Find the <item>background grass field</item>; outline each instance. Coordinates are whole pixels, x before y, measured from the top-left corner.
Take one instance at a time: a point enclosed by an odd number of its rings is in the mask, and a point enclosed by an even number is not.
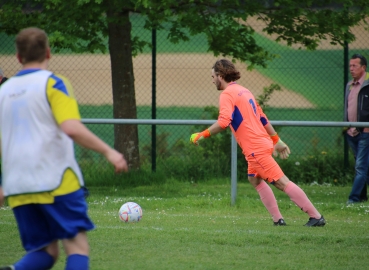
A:
[[[227,179],[219,179],[203,183],[182,183],[172,180],[163,185],[141,186],[134,187],[127,186],[115,179],[112,187],[98,187],[90,186],[89,213],[96,225],[96,229],[88,234],[91,247],[91,269],[148,269],[152,270],[175,269],[366,269],[369,262],[368,236],[367,234],[369,207],[368,203],[347,207],[343,200],[349,192],[349,187],[338,187],[311,185],[302,187],[319,210],[326,217],[327,226],[319,228],[307,228],[302,225],[307,222],[308,216],[292,203],[285,194],[273,188],[277,197],[279,206],[288,226],[284,227],[276,227],[272,225],[272,220],[262,204],[255,190],[248,184],[239,184],[236,206],[230,206],[230,185]],[[19,240],[16,226],[11,210],[6,207],[0,209],[0,264],[11,263],[18,259],[24,254]],[[119,207],[126,201],[135,201],[143,207],[143,218],[138,224],[127,224],[120,222],[117,215]],[[63,254],[54,269],[64,269],[65,258]]]

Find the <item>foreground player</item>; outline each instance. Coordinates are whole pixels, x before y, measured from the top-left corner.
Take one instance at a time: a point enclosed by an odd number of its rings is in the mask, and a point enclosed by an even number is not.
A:
[[[285,192],[296,205],[309,215],[309,221],[304,225],[310,227],[321,226],[325,226],[325,219],[317,210],[310,201],[302,189],[288,179],[272,156],[273,151],[283,159],[288,158],[290,151],[288,147],[279,137],[263,112],[257,103],[252,93],[247,89],[236,83],[240,76],[239,72],[231,61],[224,59],[220,59],[214,65],[212,71],[213,82],[216,86],[218,90],[224,90],[220,96],[220,104],[218,121],[202,132],[191,135],[190,141],[197,145],[199,140],[217,134],[229,126],[242,150],[248,163],[248,180],[256,189],[260,196],[261,200],[271,215],[275,225],[286,225],[278,207],[277,202],[271,188],[264,180],[272,184],[277,188]]]
[[[46,33],[39,28],[25,28],[16,37],[17,60],[22,64],[22,70],[3,85],[0,92],[0,120],[3,175],[3,193],[0,186],[0,207],[4,200],[4,195],[8,197],[8,202],[14,213],[22,242],[27,254],[12,266],[0,267],[3,270],[16,270],[51,269],[60,254],[58,240],[61,240],[67,256],[65,270],[78,269],[89,269],[89,247],[86,231],[91,230],[94,226],[87,214],[87,206],[82,188],[84,183],[80,169],[74,157],[73,141],[81,145],[104,155],[108,161],[114,165],[116,172],[128,171],[128,167],[123,155],[110,147],[91,132],[81,122],[77,103],[74,98],[72,88],[68,80],[47,70],[49,60],[51,56]]]

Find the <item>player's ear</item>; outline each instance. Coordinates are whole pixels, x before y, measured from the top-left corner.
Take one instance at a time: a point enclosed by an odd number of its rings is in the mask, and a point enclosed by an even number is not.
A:
[[[51,50],[49,46],[46,51],[46,59],[50,59],[51,57]]]
[[[22,61],[22,60],[19,54],[17,53],[16,52],[16,57],[19,63],[22,64],[23,64]]]

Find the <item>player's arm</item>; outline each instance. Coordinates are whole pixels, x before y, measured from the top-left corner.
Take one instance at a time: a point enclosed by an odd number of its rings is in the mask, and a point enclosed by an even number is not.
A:
[[[88,129],[80,120],[80,116],[77,102],[74,97],[72,88],[68,80],[60,76],[53,75],[48,81],[47,92],[48,99],[55,119],[57,123],[60,127],[73,141],[82,146],[102,154],[106,157],[108,161],[112,163],[115,167],[116,172],[127,171],[128,169],[126,161],[121,153],[113,149]]]
[[[116,172],[127,171],[128,169],[126,161],[121,153],[112,148],[103,141],[93,133],[82,123],[78,120],[72,119],[64,121],[60,125],[61,129],[75,142],[80,145],[84,147],[100,153],[106,157],[108,161],[112,163],[115,166]]]
[[[218,133],[224,130],[219,124],[217,120],[215,123],[208,128],[201,132],[196,133],[192,134],[190,138],[190,142],[196,145],[197,145],[199,144],[199,140],[209,137]]]
[[[199,140],[209,137],[218,133],[219,133],[229,126],[230,123],[232,119],[231,118],[233,106],[232,97],[228,94],[223,92],[220,97],[219,104],[220,102],[220,107],[218,120],[212,125],[208,128],[201,132],[196,133],[192,134],[190,138],[190,142],[196,145],[200,144],[199,143]]]
[[[260,120],[264,127],[266,131],[270,136],[273,142],[274,148],[273,156],[278,156],[278,154],[283,159],[285,159],[289,157],[290,151],[289,147],[279,138],[279,136],[268,119],[266,115],[263,111],[259,104],[257,102],[257,109],[258,113],[260,116]]]
[[[272,125],[269,121],[265,114],[263,112],[259,105],[257,104],[260,116],[260,120],[263,124],[266,131],[270,136],[273,142],[274,148],[273,156],[278,156],[279,153],[280,158],[285,159],[289,158],[290,150],[287,144],[286,144],[282,141]]]

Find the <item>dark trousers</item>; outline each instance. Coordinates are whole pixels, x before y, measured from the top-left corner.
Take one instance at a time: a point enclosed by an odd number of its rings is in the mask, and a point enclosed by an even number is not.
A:
[[[352,137],[347,134],[346,133],[346,137],[348,144],[353,152],[355,159],[355,177],[353,182],[353,186],[350,194],[349,199],[354,202],[366,201],[368,200],[367,193],[367,183],[369,183],[369,133],[364,133],[362,132],[356,136]]]

